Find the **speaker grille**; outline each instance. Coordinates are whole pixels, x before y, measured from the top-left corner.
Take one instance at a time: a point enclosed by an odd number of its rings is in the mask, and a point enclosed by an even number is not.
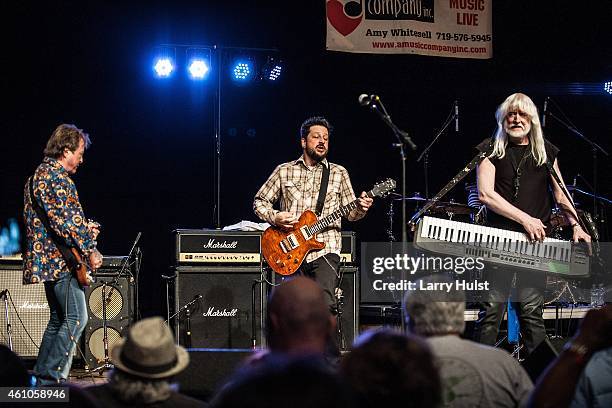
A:
[[[107,320],[114,319],[120,314],[123,309],[124,300],[120,290],[116,287],[111,285],[107,285],[105,292],[106,314]],[[99,286],[92,290],[89,296],[89,307],[91,312],[96,318],[101,319],[103,318],[103,303],[102,299],[103,291],[103,286]]]
[[[103,327],[100,327],[92,332],[88,343],[89,351],[96,361],[100,362],[104,360],[104,334]],[[107,327],[108,347],[110,351],[115,343],[121,339],[121,335],[119,331],[112,327]]]
[[[10,294],[8,305],[8,314],[12,329],[12,339],[14,351],[23,358],[36,358],[38,354],[38,349],[50,316],[48,304],[46,298],[43,283],[26,285],[22,285],[22,260],[1,260],[0,265],[0,290],[8,289]],[[0,316],[0,343],[8,346],[9,341],[6,329],[6,320],[3,300],[0,304],[1,311]]]

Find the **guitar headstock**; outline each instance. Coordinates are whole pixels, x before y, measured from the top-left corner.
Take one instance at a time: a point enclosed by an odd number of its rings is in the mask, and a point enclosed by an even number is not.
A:
[[[375,184],[371,191],[372,196],[385,197],[391,190],[395,189],[396,185],[396,181],[390,178],[388,178],[383,181],[379,182]]]

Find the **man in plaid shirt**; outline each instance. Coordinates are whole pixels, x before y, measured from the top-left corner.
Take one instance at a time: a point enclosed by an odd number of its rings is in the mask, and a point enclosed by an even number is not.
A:
[[[279,165],[260,189],[255,196],[253,207],[258,217],[271,224],[281,228],[291,228],[298,220],[303,211],[316,209],[324,166],[329,168],[329,180],[322,211],[319,217],[324,217],[356,199],[347,171],[344,167],[327,161],[329,138],[332,128],[328,121],[323,117],[312,117],[305,120],[300,128],[301,144],[304,153],[299,159]],[[334,296],[341,246],[341,220],[339,219],[317,234],[317,239],[327,244],[322,250],[309,253],[297,273],[312,277],[323,287],[330,308],[334,311],[336,302]],[[348,221],[355,221],[364,217],[373,202],[363,191],[358,200],[358,206],[347,215]],[[273,203],[280,202],[280,210],[273,209]]]

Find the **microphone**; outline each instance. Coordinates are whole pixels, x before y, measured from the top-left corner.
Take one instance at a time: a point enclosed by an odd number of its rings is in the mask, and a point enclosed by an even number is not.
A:
[[[459,107],[458,102],[459,101],[455,100],[454,105],[455,127],[455,132],[459,132]]]
[[[195,296],[194,294],[194,300],[202,299],[204,297],[200,294],[196,294]]]
[[[549,97],[546,97],[544,103],[543,112],[542,123],[542,127],[546,127],[546,123],[547,109]]]
[[[8,293],[8,289],[4,289],[1,293],[0,291],[0,298],[5,297]]]
[[[362,106],[369,106],[379,100],[379,98],[377,95],[373,95],[361,94],[358,98],[359,104]]]

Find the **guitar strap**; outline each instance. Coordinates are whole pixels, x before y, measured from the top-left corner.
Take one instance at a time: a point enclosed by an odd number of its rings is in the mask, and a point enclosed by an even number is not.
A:
[[[322,163],[323,169],[320,188],[315,212],[319,217],[322,212],[328,185],[330,172],[329,167],[329,161],[326,165]]]
[[[78,266],[78,261],[67,246],[51,226],[47,213],[43,209],[34,195],[33,185],[34,175],[28,181],[30,198],[32,206],[45,228],[49,236],[59,250],[67,265],[70,271],[75,270]]]

